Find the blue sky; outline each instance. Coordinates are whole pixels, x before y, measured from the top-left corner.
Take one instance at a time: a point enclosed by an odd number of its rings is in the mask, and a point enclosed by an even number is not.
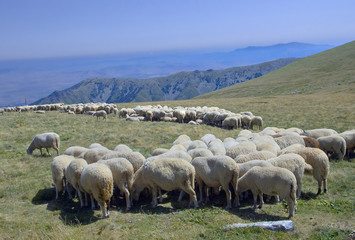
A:
[[[267,45],[290,42],[324,43],[337,45],[355,40],[355,0],[349,0],[299,0],[295,1],[275,0],[253,0],[245,1],[229,0],[116,0],[86,1],[82,0],[0,0],[0,60],[31,58],[39,58],[104,54],[129,53],[186,50],[224,50],[253,45]]]

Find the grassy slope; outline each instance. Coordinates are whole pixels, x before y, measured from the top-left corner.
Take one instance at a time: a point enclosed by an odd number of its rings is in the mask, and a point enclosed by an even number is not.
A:
[[[216,98],[247,97],[250,96],[267,96],[284,95],[298,93],[304,94],[323,93],[355,93],[355,41],[349,43],[297,61],[261,77],[253,80],[238,84],[213,92],[197,97],[197,99]]]

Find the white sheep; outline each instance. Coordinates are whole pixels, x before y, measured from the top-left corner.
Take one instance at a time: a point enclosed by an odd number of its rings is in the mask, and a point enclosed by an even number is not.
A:
[[[274,138],[274,141],[279,145],[280,149],[282,149],[294,144],[299,144],[303,145],[305,144],[304,140],[301,136],[296,133],[293,133],[297,135],[286,135]]]
[[[166,191],[170,191],[180,189],[188,193],[190,197],[190,201],[189,206],[193,201],[195,209],[198,205],[195,191],[194,190],[195,174],[195,170],[193,166],[189,163],[180,159],[168,158],[159,158],[153,161],[148,161],[135,173],[134,180],[132,188],[132,193],[133,199],[138,200],[140,193],[144,188],[148,188],[152,194],[152,206],[155,207],[157,206],[157,193],[158,189],[162,189]]]
[[[347,155],[350,160],[350,158],[352,153],[354,152],[355,148],[355,130],[350,130],[339,134],[341,136],[345,139],[346,143]]]
[[[210,142],[209,141],[208,148],[213,154],[214,155],[226,155],[226,150],[223,142],[219,139],[215,139]]]
[[[261,130],[263,126],[263,121],[262,117],[258,116],[254,116],[251,118],[250,127],[252,129],[255,127],[253,126],[257,126],[259,130]]]
[[[298,154],[304,158],[306,163],[307,163],[312,166],[313,170],[312,171],[308,171],[304,172],[307,174],[312,174],[318,183],[318,190],[317,194],[318,196],[321,192],[322,183],[323,185],[324,193],[328,192],[327,191],[327,179],[329,172],[330,167],[329,162],[328,156],[320,149],[316,148],[311,148],[307,147],[305,148],[301,148],[292,150],[291,152]]]
[[[81,207],[84,207],[84,203],[83,201],[81,192],[84,191],[80,184],[80,177],[83,169],[87,164],[87,163],[84,159],[78,158],[74,158],[67,167],[65,172],[65,176],[67,184],[70,183],[77,192],[78,194]],[[85,192],[86,205],[87,205],[87,201],[86,194]],[[70,193],[69,195],[71,199],[72,198]]]
[[[53,148],[56,150],[57,154],[57,156],[59,156],[60,140],[60,139],[59,135],[53,132],[48,132],[50,133],[45,133],[39,134],[35,136],[27,149],[27,153],[30,154],[32,154],[35,149],[39,149],[41,154],[41,156],[43,156],[42,152],[42,148],[46,148],[48,155],[52,155],[49,152],[48,148]]]
[[[277,155],[280,150],[281,150],[280,147],[271,136],[264,135],[262,136],[257,136],[251,139],[252,142],[256,145],[256,149],[259,151],[269,151]]]
[[[247,162],[253,160],[265,160],[276,157],[277,156],[273,153],[269,151],[256,151],[248,154],[244,154],[237,156],[234,160],[238,163],[242,163]]]
[[[257,166],[264,167],[273,167],[272,163],[269,162],[264,160],[252,160],[242,163],[238,163],[239,169],[239,178],[240,178],[248,171],[253,167]]]
[[[88,150],[89,149],[84,147],[78,146],[72,146],[68,148],[67,148],[64,153],[64,155],[70,155],[75,157],[79,157],[80,155]]]
[[[202,195],[203,183],[208,187],[212,187],[217,188],[221,186],[224,191],[225,191],[227,199],[227,209],[231,209],[231,193],[229,189],[230,182],[236,194],[239,174],[239,168],[235,161],[231,158],[227,156],[214,156],[212,157],[198,157],[194,159],[191,163],[195,168],[196,172],[196,181],[199,187],[200,195],[200,201],[203,201],[203,193]]]
[[[216,136],[213,134],[205,134],[204,136],[200,138],[201,142],[202,140],[207,146],[211,141],[216,139]]]
[[[113,194],[113,176],[111,171],[109,167],[104,164],[98,163],[89,164],[83,168],[80,179],[80,183],[84,191],[91,195],[92,209],[96,208],[93,202],[93,197],[97,201],[100,206],[102,213],[103,218],[109,217],[109,212],[108,208],[111,198]]]
[[[102,160],[106,160],[114,158],[126,158],[133,166],[135,172],[142,166],[145,160],[145,158],[141,153],[137,152],[112,152],[102,157]]]
[[[312,137],[316,139],[320,137],[327,136],[335,134],[339,134],[334,130],[333,129],[321,128],[323,129],[318,129],[306,130],[300,135],[303,135],[308,137]]]
[[[147,159],[145,160],[154,160],[158,158],[176,158],[185,160],[189,162],[191,162],[192,158],[186,151],[180,150],[170,150],[160,155],[154,156]]]
[[[51,168],[52,178],[56,188],[56,199],[58,199],[59,193],[59,192],[63,191],[64,187],[66,186],[65,177],[65,172],[67,167],[74,158],[73,156],[63,155],[58,156],[54,157],[51,163]]]
[[[96,116],[97,117],[97,121],[101,116],[103,119],[103,120],[107,120],[107,112],[104,110],[98,110],[100,111],[96,111],[92,116]]]
[[[279,155],[281,156],[277,157],[267,160],[269,162],[273,165],[277,167],[280,167],[285,168],[289,170],[295,175],[297,183],[297,197],[299,198],[301,195],[302,182],[303,176],[305,171],[312,171],[313,169],[311,165],[307,164],[303,158],[300,155],[292,153],[288,153],[290,154]]]
[[[234,159],[238,156],[242,154],[246,154],[257,151],[256,146],[253,142],[248,141],[246,142],[242,142],[238,144],[230,145],[226,145],[226,155]]]
[[[115,158],[106,160],[101,160],[97,163],[102,163],[108,166],[112,172],[114,184],[120,190],[124,193],[126,200],[126,208],[127,212],[129,210],[131,206],[130,197],[130,193],[132,189],[133,180],[134,176],[134,170],[133,166],[127,159],[123,158]]]
[[[131,148],[124,144],[118,144],[114,149],[114,151],[123,152],[133,152],[133,150]]]
[[[192,158],[193,159],[197,157],[210,157],[215,155],[210,151],[210,150],[202,148],[195,148],[197,149],[193,149],[189,151],[188,152],[188,153]]]
[[[113,151],[102,148],[91,148],[93,149],[88,149],[87,151],[82,153],[79,157],[85,159],[88,163],[89,164],[99,161],[102,157],[113,152]]]
[[[200,148],[208,149],[207,145],[202,141],[200,140],[196,140],[192,141],[189,145],[187,149],[187,151],[189,151],[193,149]]]
[[[156,148],[158,149],[154,149],[152,152],[152,156],[156,156],[160,155],[169,151],[169,149],[163,148]]]
[[[180,135],[173,143],[173,145],[182,144],[180,143],[189,142],[191,141],[191,139],[188,135],[182,134],[184,135]]]
[[[228,116],[230,117],[226,117],[223,121],[222,124],[221,124],[223,128],[230,129],[234,129],[239,127],[239,118],[234,116]]]
[[[243,128],[245,128],[249,129],[250,127],[251,121],[251,117],[247,115],[243,115],[241,119],[241,123]]]
[[[294,214],[295,205],[297,204],[296,197],[296,188],[297,184],[296,179],[293,173],[287,169],[276,167],[259,167],[257,166],[252,168],[239,179],[238,184],[236,199],[237,205],[239,205],[239,194],[247,190],[251,190],[253,194],[254,203],[253,208],[255,211],[257,203],[257,197],[259,196],[260,203],[259,208],[262,208],[263,204],[263,194],[266,194],[272,196],[278,195],[285,199],[288,205],[289,218],[291,218]]]
[[[279,156],[280,155],[293,152],[298,149],[303,148],[305,148],[305,146],[301,144],[293,144],[279,151],[277,155]]]
[[[102,148],[108,150],[110,150],[99,143],[93,143],[87,148],[91,149],[96,148]]]
[[[346,152],[346,142],[344,138],[342,136],[338,135],[329,135],[331,136],[326,136],[317,138],[318,143],[319,141],[320,149],[321,149],[326,153],[334,153],[336,154],[338,159],[342,161],[344,157]]]

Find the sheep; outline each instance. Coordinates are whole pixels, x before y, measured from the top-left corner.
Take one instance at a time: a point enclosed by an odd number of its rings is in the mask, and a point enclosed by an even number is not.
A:
[[[227,204],[226,209],[231,209],[231,193],[229,189],[229,183],[231,183],[236,194],[239,174],[239,168],[236,162],[231,158],[227,156],[214,156],[212,157],[198,157],[194,159],[191,163],[195,168],[196,172],[196,181],[199,187],[200,195],[200,201],[203,201],[202,189],[204,184],[209,187],[218,187],[222,186],[222,189],[225,191],[227,199]]]
[[[269,151],[255,151],[257,152],[252,152],[248,154],[244,154],[237,156],[234,160],[238,163],[242,163],[247,162],[253,160],[265,160],[276,157],[277,156],[273,153]]]
[[[308,137],[312,137],[316,139],[320,137],[327,136],[335,134],[338,134],[335,130],[331,129],[321,128],[323,129],[318,129],[306,130],[300,135],[303,135]]]
[[[199,148],[203,148],[208,149],[207,145],[202,141],[200,140],[195,140],[193,141],[189,144],[189,145],[187,149],[187,151],[189,151],[193,149]]]
[[[208,148],[213,154],[214,155],[224,155],[226,154],[226,150],[223,143],[220,139],[216,139],[209,142],[208,147]]]
[[[231,137],[226,137],[228,138],[225,138],[223,142],[225,143],[233,141],[235,141],[235,139]]]
[[[123,158],[114,158],[112,159],[105,160],[101,160],[97,163],[102,163],[108,166],[112,172],[114,184],[117,187],[124,193],[126,200],[126,208],[127,212],[130,209],[131,205],[130,198],[130,194],[132,187],[134,174],[134,170],[133,166],[127,159]]]
[[[319,141],[320,149],[321,149],[326,153],[334,153],[336,154],[338,159],[342,161],[344,157],[346,152],[346,142],[344,138],[338,135],[329,135],[331,136],[326,136],[317,138],[318,143]]]
[[[207,146],[211,141],[216,139],[215,135],[211,134],[205,134],[204,136],[200,138],[201,142],[202,140]]]
[[[145,160],[151,159],[149,160],[151,160],[159,158],[176,158],[185,160],[189,162],[191,162],[192,158],[186,151],[180,150],[169,150],[167,152],[157,156],[151,157]]]
[[[129,152],[131,153],[125,152],[112,152],[102,157],[102,160],[106,160],[114,158],[125,158],[133,165],[134,171],[135,172],[142,166],[145,160],[145,158],[141,153],[137,152]]]
[[[236,202],[239,207],[239,194],[245,191],[250,189],[252,192],[254,201],[253,210],[257,209],[256,208],[257,202],[257,198],[259,195],[260,203],[259,208],[262,208],[263,204],[263,194],[272,195],[278,195],[285,199],[288,205],[289,219],[294,215],[294,208],[297,203],[296,198],[296,179],[293,173],[287,169],[276,167],[259,167],[257,166],[252,168],[239,179],[238,184],[236,196]]]
[[[158,188],[166,191],[170,191],[180,189],[188,193],[190,197],[190,201],[189,205],[193,202],[196,209],[198,206],[196,195],[194,190],[195,174],[195,170],[193,166],[189,163],[180,159],[170,158],[159,158],[153,161],[148,161],[142,166],[139,169],[135,174],[132,189],[132,193],[133,199],[138,200],[140,193],[143,189],[147,187],[151,191],[152,195],[152,206],[155,207],[157,206],[157,194]]]
[[[148,110],[145,114],[145,116],[148,122],[149,121],[153,121],[153,112],[150,110]]]
[[[241,119],[242,127],[248,129],[250,128],[251,121],[251,117],[247,115],[243,115]]]
[[[104,164],[100,163],[93,163],[89,164],[83,168],[80,178],[80,184],[85,192],[89,193],[93,204],[93,197],[97,201],[101,209],[102,213],[102,217],[105,218],[109,217],[109,212],[108,208],[111,198],[113,194],[113,176],[111,171],[109,167]],[[92,203],[92,209],[96,208]]]
[[[268,162],[277,167],[280,167],[285,168],[289,170],[295,175],[297,183],[297,198],[301,197],[302,179],[306,168],[306,171],[311,171],[313,170],[311,165],[305,163],[305,161],[300,155],[292,153],[281,155],[278,157],[267,160]]]
[[[239,127],[239,126],[238,122],[239,124],[238,118],[234,116],[229,116],[231,117],[226,117],[223,121],[221,125],[222,125],[223,128],[230,129],[234,129]]]
[[[152,156],[156,156],[160,155],[169,151],[169,149],[163,148],[156,148],[158,149],[154,149],[152,152]]]
[[[304,146],[304,141],[302,137],[297,134],[298,135],[287,135],[279,137],[275,137],[274,140],[279,146],[282,149],[289,146],[293,144],[303,144]]]
[[[193,159],[197,157],[210,157],[215,155],[210,151],[210,150],[202,148],[195,148],[197,149],[193,149],[189,151],[188,152],[188,153],[192,158]]]
[[[124,144],[120,144],[116,146],[113,151],[124,152],[133,152],[133,150],[131,148]]]
[[[89,149],[84,147],[78,146],[72,146],[68,148],[67,148],[64,153],[64,155],[70,155],[75,157],[79,157],[80,155],[88,150]]]
[[[339,134],[339,135],[345,139],[346,143],[347,155],[350,160],[351,155],[353,152],[355,148],[355,130],[350,130]]]
[[[107,112],[104,110],[98,110],[100,111],[96,111],[92,116],[96,116],[97,117],[97,121],[101,116],[103,119],[103,120],[107,120]]]
[[[54,157],[51,163],[51,168],[52,178],[56,188],[56,199],[58,199],[59,193],[59,192],[63,191],[66,182],[65,181],[65,172],[67,167],[74,158],[73,156],[63,155],[59,155],[61,156]]]
[[[101,158],[107,154],[111,153],[113,151],[102,148],[93,148],[88,150],[79,156],[81,158],[85,159],[88,163],[89,164],[99,161]]]
[[[263,121],[262,117],[259,116],[255,116],[251,118],[250,127],[252,129],[255,127],[253,126],[257,126],[259,130],[261,130],[263,126]]]
[[[313,170],[314,171],[307,171],[304,173],[309,174],[313,174],[313,176],[316,180],[318,183],[318,190],[317,194],[318,196],[321,192],[322,183],[323,185],[324,193],[328,192],[327,191],[327,179],[329,172],[329,168],[330,168],[328,156],[320,149],[316,148],[312,148],[307,147],[303,148],[295,149],[289,152],[294,153],[301,155],[300,156],[304,158],[306,163],[312,166]]]
[[[320,148],[320,146],[318,140],[314,138],[310,137],[303,137],[304,142],[304,146],[307,147]]]
[[[89,149],[100,148],[104,149],[109,150],[109,149],[103,146],[99,143],[94,143],[92,144],[88,147]]]
[[[293,144],[279,151],[277,155],[279,156],[280,155],[293,152],[294,151],[301,148],[305,148],[305,146],[301,144]]]
[[[182,144],[180,143],[189,142],[191,141],[191,139],[188,135],[182,134],[184,135],[180,135],[173,143],[173,145]]]
[[[273,167],[272,163],[269,162],[264,160],[252,160],[242,163],[238,163],[239,169],[239,178],[240,178],[248,171],[252,168],[256,166],[265,167]]]
[[[257,151],[256,150],[256,147],[254,143],[249,141],[245,142],[241,142],[241,143],[228,146],[227,144],[226,149],[226,155],[234,159],[238,156],[242,154],[246,154]]]
[[[42,152],[42,148],[46,148],[48,155],[51,156],[48,149],[50,147],[55,149],[57,153],[57,156],[59,156],[60,140],[60,139],[59,135],[53,132],[48,132],[50,133],[45,133],[39,134],[35,136],[27,149],[27,153],[31,155],[35,149],[39,149],[41,154],[41,156],[43,156]]]
[[[67,184],[67,186],[69,182],[77,192],[78,194],[81,207],[84,207],[81,191],[82,193],[83,189],[80,184],[80,177],[83,169],[87,164],[87,163],[84,159],[78,158],[74,158],[67,167],[65,172],[65,176]],[[86,204],[84,205],[87,205],[86,192],[85,194]],[[70,198],[72,198],[70,193]]]
[[[275,142],[274,138],[273,138],[270,136],[264,135],[266,136],[260,136],[253,139],[252,138],[252,142],[256,145],[256,149],[259,151],[269,151],[277,155],[280,150],[281,150],[279,145]]]

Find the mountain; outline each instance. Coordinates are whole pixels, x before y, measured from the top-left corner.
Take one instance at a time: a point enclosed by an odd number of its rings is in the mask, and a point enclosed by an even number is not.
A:
[[[246,97],[297,94],[330,93],[345,93],[355,94],[355,41],[331,49],[299,60],[259,78],[250,81],[235,85],[197,97],[198,99],[215,98]],[[352,99],[348,99],[348,101],[355,101],[355,97]]]
[[[214,70],[183,72],[178,73],[165,77],[161,77],[146,79],[135,79],[131,78],[119,79],[102,79],[98,78],[85,80],[68,89],[61,91],[55,91],[47,97],[34,102],[33,104],[38,104],[62,102],[67,103],[94,102],[105,102],[109,103],[128,102],[158,101],[165,100],[176,100],[189,99],[196,96],[255,78],[259,77],[297,60],[297,58],[287,58],[250,66],[229,68],[224,70]]]
[[[287,43],[269,46],[240,48],[232,51],[222,52],[192,52],[149,53],[130,55],[113,55],[77,57],[68,58],[46,59],[27,60],[7,61],[0,61],[0,82],[2,87],[0,89],[0,107],[4,106],[23,105],[26,98],[28,102],[33,102],[40,98],[44,97],[56,90],[62,90],[70,87],[85,79],[92,78],[139,78],[141,79],[165,76],[179,72],[184,71],[215,69],[224,69],[239,66],[251,65],[283,58],[296,57],[305,57],[323,51],[332,47],[328,45],[317,45],[302,43]]]

